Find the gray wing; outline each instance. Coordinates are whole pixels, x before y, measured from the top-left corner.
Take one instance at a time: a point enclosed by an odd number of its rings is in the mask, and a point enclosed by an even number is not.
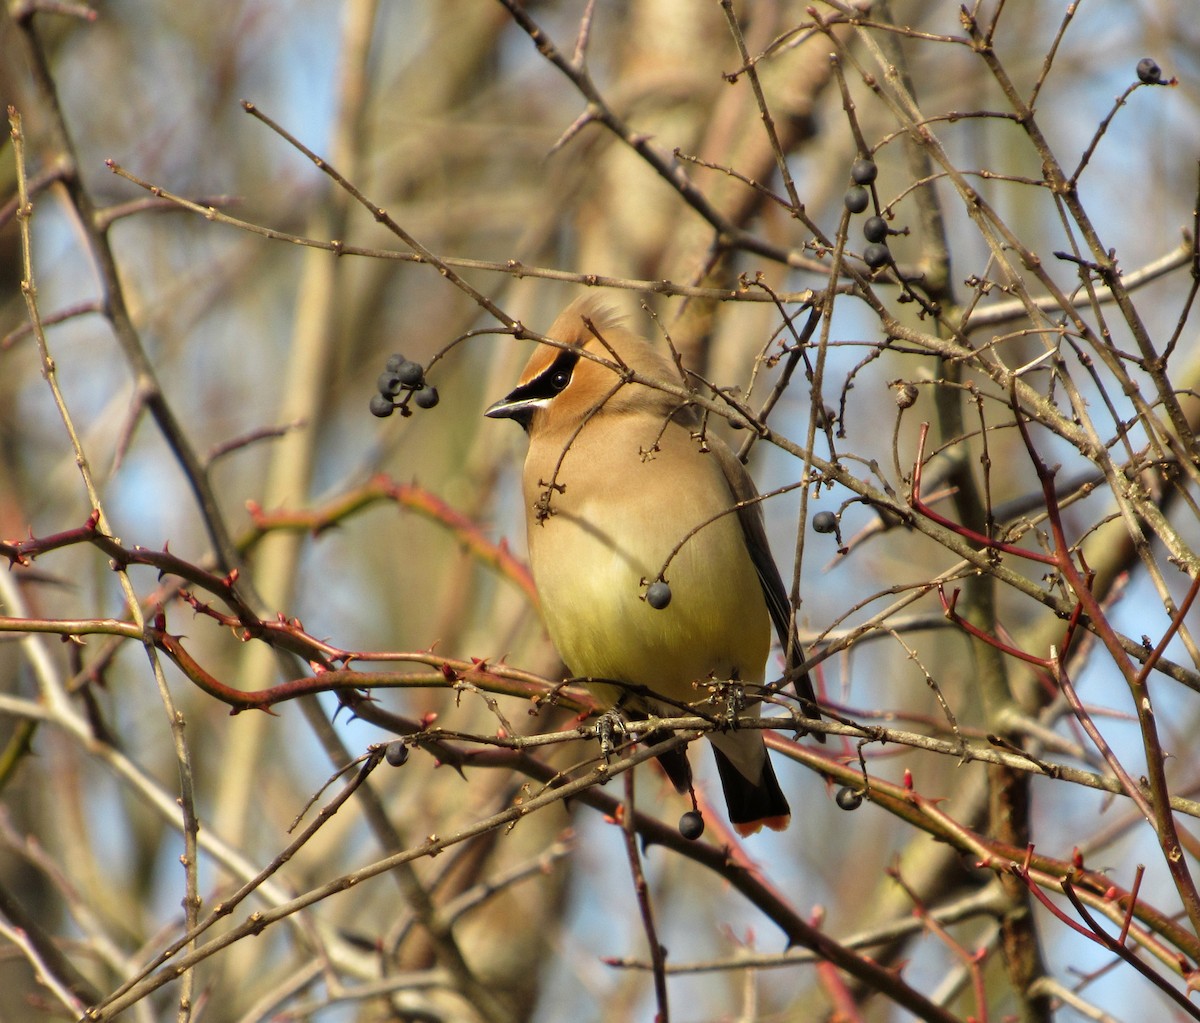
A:
[[[815,693],[808,673],[797,670],[806,658],[799,638],[792,626],[790,600],[777,566],[771,554],[766,534],[761,503],[753,500],[759,495],[750,476],[731,449],[718,438],[708,437],[708,443],[724,474],[735,500],[739,502],[752,502],[739,507],[737,513],[747,548],[751,556],[773,624],[782,647],[788,654],[786,673],[793,683],[807,714],[818,716]],[[813,736],[824,743],[825,736]]]

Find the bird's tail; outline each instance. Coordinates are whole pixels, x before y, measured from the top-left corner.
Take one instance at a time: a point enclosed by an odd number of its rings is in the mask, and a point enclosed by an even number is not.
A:
[[[776,777],[760,731],[755,729],[710,734],[730,821],[739,835],[744,837],[757,833],[763,826],[776,831],[785,830],[790,822],[790,807]]]

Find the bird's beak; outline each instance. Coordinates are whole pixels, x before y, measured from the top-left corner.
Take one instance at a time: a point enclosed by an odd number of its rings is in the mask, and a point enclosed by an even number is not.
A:
[[[491,405],[483,412],[486,417],[497,419],[506,418],[512,419],[520,424],[524,429],[528,430],[530,422],[535,411],[544,404],[544,401],[522,393],[522,387],[517,389]]]

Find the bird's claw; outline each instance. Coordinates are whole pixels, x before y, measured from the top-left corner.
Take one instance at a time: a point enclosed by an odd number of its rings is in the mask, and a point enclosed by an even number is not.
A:
[[[724,713],[724,725],[726,729],[735,728],[738,717],[746,710],[747,700],[745,686],[736,679],[722,684],[715,695],[722,701]]]
[[[596,735],[599,742],[601,755],[607,763],[617,750],[618,746],[628,737],[628,731],[625,722],[619,713],[615,709],[604,712],[596,721]]]

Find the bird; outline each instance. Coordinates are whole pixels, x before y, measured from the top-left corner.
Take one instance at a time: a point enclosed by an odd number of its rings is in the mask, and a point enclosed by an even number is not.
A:
[[[671,356],[630,329],[598,296],[586,295],[568,305],[545,334],[558,345],[538,344],[513,391],[484,410],[487,417],[517,421],[529,437],[522,475],[530,565],[547,632],[565,665],[605,705],[634,719],[677,715],[713,682],[734,681],[752,695],[764,680],[773,624],[788,658],[787,671],[806,710],[816,714],[815,696],[792,620],[787,592],[769,550],[758,492],[744,465],[681,392],[682,375]],[[787,828],[791,811],[769,758],[760,729],[735,728],[709,731],[730,822],[740,836]],[[685,749],[658,756],[678,791],[690,791],[692,778]],[[674,386],[674,394],[645,383],[643,379]]]

